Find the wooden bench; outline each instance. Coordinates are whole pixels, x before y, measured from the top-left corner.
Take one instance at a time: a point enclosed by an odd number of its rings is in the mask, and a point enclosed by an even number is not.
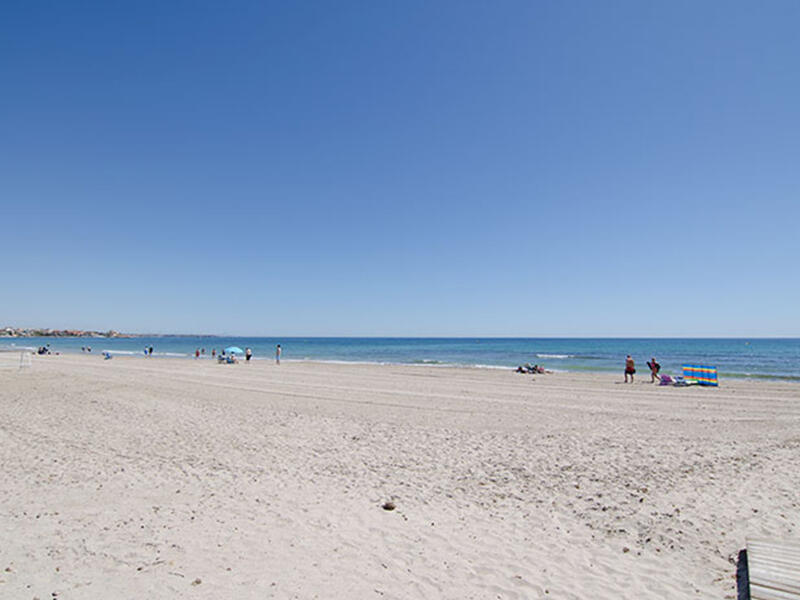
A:
[[[749,581],[748,596],[743,596],[741,588],[739,598],[749,598],[753,600],[800,600],[800,542],[793,542],[781,541],[763,538],[748,538],[746,554],[746,576]]]

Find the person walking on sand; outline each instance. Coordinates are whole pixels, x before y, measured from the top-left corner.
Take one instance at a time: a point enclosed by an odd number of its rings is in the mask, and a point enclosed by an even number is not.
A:
[[[650,368],[651,374],[651,384],[657,381],[660,382],[660,374],[659,376],[660,368],[660,364],[656,362],[656,358],[652,356],[651,361],[647,362],[647,366]]]
[[[634,379],[635,369],[635,365],[634,360],[631,355],[627,355],[625,363],[625,383],[628,383],[628,377],[630,374],[630,382],[633,383]]]
[[[281,352],[282,352],[280,343],[278,344],[276,348],[276,355],[275,353],[276,361],[276,365],[280,365]]]
[[[252,356],[252,351],[249,347],[247,348],[246,349],[245,354],[246,362],[249,362]]]

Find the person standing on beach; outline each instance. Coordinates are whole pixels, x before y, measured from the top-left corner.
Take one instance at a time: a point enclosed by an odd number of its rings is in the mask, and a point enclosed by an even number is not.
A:
[[[630,382],[633,383],[634,379],[635,369],[635,365],[634,360],[631,355],[627,355],[625,363],[625,383],[628,383],[628,377],[630,374]]]
[[[280,343],[278,344],[276,348],[276,365],[280,365],[281,352],[282,352]]]
[[[199,359],[200,355],[200,350],[198,347],[195,352],[195,359]]]
[[[252,350],[248,347],[245,352],[246,362],[249,362],[252,356]]]
[[[153,346],[150,346],[149,349],[149,355],[152,356],[153,354],[153,350],[154,352]]]

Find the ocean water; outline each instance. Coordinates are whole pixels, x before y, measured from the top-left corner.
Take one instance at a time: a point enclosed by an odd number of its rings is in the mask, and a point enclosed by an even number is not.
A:
[[[648,372],[645,362],[654,356],[662,366],[662,372],[679,373],[681,364],[690,363],[716,366],[723,377],[773,378],[800,381],[800,339],[691,339],[527,338],[324,338],[302,337],[272,338],[258,337],[159,336],[128,338],[0,338],[0,349],[33,348],[48,344],[53,352],[81,352],[81,347],[91,346],[93,355],[107,350],[114,354],[142,355],[146,346],[154,346],[154,358],[192,358],[196,348],[205,349],[205,358],[210,358],[211,350],[233,345],[253,349],[255,359],[273,359],[276,344],[282,344],[283,360],[308,360],[430,365],[451,365],[513,368],[526,362],[559,371],[591,371],[622,372],[625,356],[630,353],[636,361],[638,373],[646,376]]]

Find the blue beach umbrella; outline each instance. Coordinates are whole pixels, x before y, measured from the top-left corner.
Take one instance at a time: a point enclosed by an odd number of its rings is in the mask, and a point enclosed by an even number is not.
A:
[[[231,346],[224,349],[226,353],[235,354],[242,354],[245,352],[240,348],[235,346]]]

